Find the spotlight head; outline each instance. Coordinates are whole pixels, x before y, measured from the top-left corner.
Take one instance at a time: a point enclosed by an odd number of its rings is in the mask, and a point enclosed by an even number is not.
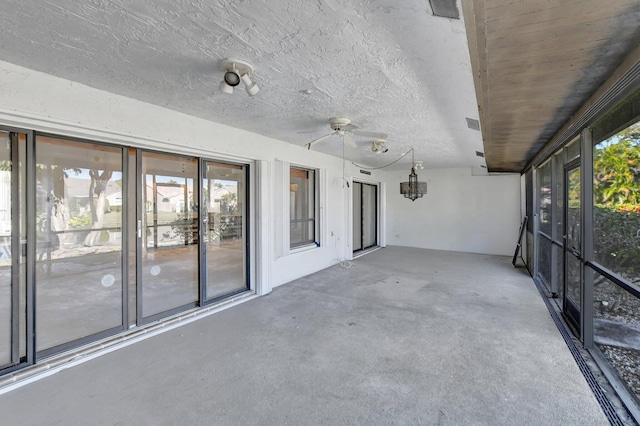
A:
[[[260,89],[256,83],[252,81],[249,75],[244,73],[241,77],[242,82],[245,84],[245,89],[249,96],[254,96],[258,93]]]
[[[379,154],[388,152],[388,148],[385,145],[385,141],[381,140],[377,140],[372,142],[372,152]]]
[[[224,80],[220,82],[219,89],[221,92],[229,94],[233,94],[233,87],[227,84],[225,80]]]
[[[236,70],[235,69],[233,70],[229,70],[225,72],[224,77],[224,82],[228,85],[232,87],[233,87],[237,86],[240,82],[240,76]]]

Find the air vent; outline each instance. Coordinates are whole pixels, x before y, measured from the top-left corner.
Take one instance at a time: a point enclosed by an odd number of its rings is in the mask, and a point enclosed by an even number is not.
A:
[[[478,120],[466,117],[467,124],[470,129],[479,131],[480,129],[480,125]]]
[[[362,170],[361,168],[360,172],[361,174],[370,175],[371,175],[371,172],[370,171]]]
[[[476,156],[484,158],[485,156],[483,152],[477,151],[476,152]]]
[[[459,19],[459,12],[456,4],[456,0],[429,0],[434,16],[436,16],[455,19]]]

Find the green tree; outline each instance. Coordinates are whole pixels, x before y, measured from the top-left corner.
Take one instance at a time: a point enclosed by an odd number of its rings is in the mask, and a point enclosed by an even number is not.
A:
[[[640,121],[630,126],[595,146],[594,155],[594,247],[596,260],[611,270],[635,279],[640,278],[640,242],[639,238],[640,222]]]
[[[614,136],[596,145],[594,153],[594,195],[596,204],[603,204],[610,207],[622,204],[640,204],[640,121],[625,129]]]

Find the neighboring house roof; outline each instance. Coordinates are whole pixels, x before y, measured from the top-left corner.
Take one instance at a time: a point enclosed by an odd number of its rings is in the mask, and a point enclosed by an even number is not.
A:
[[[88,198],[90,188],[91,180],[90,178],[71,177],[67,178],[64,178],[66,198]],[[113,181],[109,180],[106,186],[106,197],[122,191],[121,187]]]
[[[168,198],[169,200],[173,200],[177,198],[181,200],[184,196],[184,187],[180,186],[166,186],[161,184],[156,186],[157,190],[157,195],[160,202],[165,198]],[[147,200],[153,200],[153,186],[148,184],[146,186],[147,196]]]

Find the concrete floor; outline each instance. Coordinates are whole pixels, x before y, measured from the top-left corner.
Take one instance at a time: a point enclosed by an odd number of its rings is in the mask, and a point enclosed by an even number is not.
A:
[[[155,425],[304,425],[470,424],[513,425],[608,425],[607,421],[554,324],[530,277],[521,269],[514,269],[505,257],[391,247],[362,256],[348,269],[338,265],[275,289],[273,293],[102,356],[0,395],[1,424],[19,425],[83,425],[90,424]]]

